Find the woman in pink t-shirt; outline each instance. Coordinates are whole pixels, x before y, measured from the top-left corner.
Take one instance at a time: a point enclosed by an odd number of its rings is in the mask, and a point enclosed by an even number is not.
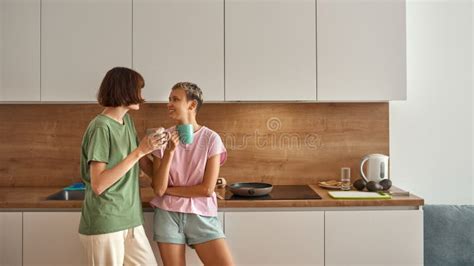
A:
[[[167,147],[153,152],[154,161],[153,166],[153,188],[156,196],[150,203],[155,208],[154,221],[154,240],[157,241],[161,257],[165,265],[185,265],[185,244],[189,245],[195,249],[199,257],[205,265],[233,265],[232,258],[222,230],[222,227],[217,217],[217,200],[214,190],[220,167],[226,160],[227,152],[219,135],[210,129],[197,123],[196,116],[203,102],[202,92],[197,85],[189,82],[180,82],[173,86],[170,93],[168,107],[169,116],[178,124],[192,124],[194,132],[194,141],[190,144],[184,144],[180,142],[175,126],[166,130],[171,133]]]

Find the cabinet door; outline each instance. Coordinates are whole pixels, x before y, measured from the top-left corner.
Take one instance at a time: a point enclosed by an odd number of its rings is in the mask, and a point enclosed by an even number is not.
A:
[[[131,67],[132,41],[132,0],[96,0],[92,1],[70,0],[42,0],[41,49],[42,56],[41,67],[41,93],[42,101],[96,101],[96,95],[101,82],[106,72],[116,66]]]
[[[396,210],[390,211],[327,211],[325,217],[325,247],[326,265],[423,265],[423,215],[421,210]]]
[[[315,0],[257,0],[253,1],[227,0],[225,6],[225,65],[226,101],[262,101],[266,100],[273,101],[299,100],[310,101],[316,101],[316,51]]]
[[[317,59],[318,101],[375,101],[402,100],[406,99],[406,38],[405,15],[405,0],[377,1],[349,0],[317,0]]]
[[[144,225],[145,231],[152,247],[154,253],[159,265],[163,265],[160,255],[157,243],[153,239],[153,220],[154,212],[144,212],[144,221],[145,219]],[[186,265],[203,265],[195,251],[188,246],[186,246]],[[219,211],[218,216],[222,226],[224,224],[224,213]]]
[[[223,0],[160,0],[156,1],[142,0],[134,0],[133,5],[133,67],[144,76],[146,86],[142,93],[148,101],[167,101],[172,86],[176,83],[182,81],[188,81],[196,83],[203,91],[205,101],[224,101],[224,39]]]
[[[78,231],[81,213],[79,212],[25,212],[23,218],[23,265],[85,265],[86,263],[84,250],[80,242]]]
[[[40,101],[40,0],[2,0],[0,3],[0,101]]]
[[[22,213],[16,212],[1,212],[0,215],[0,265],[5,265],[18,266],[22,265]]]
[[[324,212],[312,211],[263,212],[259,211],[257,212],[225,212],[225,225],[227,240],[230,246],[232,254],[237,265],[324,265]]]

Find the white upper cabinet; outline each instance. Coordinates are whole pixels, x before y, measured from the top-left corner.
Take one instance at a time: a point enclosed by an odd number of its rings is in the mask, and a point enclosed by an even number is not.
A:
[[[226,101],[291,101],[295,100],[310,101],[316,101],[316,35],[315,0],[257,0],[253,1],[237,0],[227,0],[225,4],[225,63]]]
[[[172,86],[176,83],[182,81],[188,81],[196,83],[203,91],[205,101],[224,101],[224,0],[159,0],[155,1],[145,0],[134,0],[133,5],[133,67],[144,76],[145,81],[144,98],[148,101],[167,101]]]
[[[131,67],[132,43],[132,0],[95,0],[91,1],[73,0],[42,0],[41,47],[42,58],[41,63],[41,101],[96,101],[96,95],[101,82],[106,72],[116,66]]]
[[[375,101],[402,100],[406,99],[406,45],[405,0],[384,0],[376,1],[354,0],[317,0],[317,25],[318,101]]]
[[[0,0],[0,101],[40,101],[40,0]]]
[[[196,83],[203,89],[205,101],[324,101],[328,102],[351,101],[385,101],[406,99],[406,43],[405,0],[252,0],[219,0],[0,0],[0,102],[18,101],[95,102],[98,89],[106,72],[116,66],[132,67],[144,76],[146,85],[142,95],[150,102],[166,102],[171,88],[176,82],[189,81]]]

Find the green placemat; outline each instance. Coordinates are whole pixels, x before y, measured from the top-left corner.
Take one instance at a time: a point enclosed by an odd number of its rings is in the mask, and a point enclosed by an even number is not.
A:
[[[352,191],[331,191],[327,193],[333,198],[338,199],[391,199],[391,195],[388,194],[383,192],[372,192]]]

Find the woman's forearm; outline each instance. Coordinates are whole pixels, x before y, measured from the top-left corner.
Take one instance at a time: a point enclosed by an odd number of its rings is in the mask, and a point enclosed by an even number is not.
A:
[[[214,192],[215,187],[217,179],[219,174],[220,164],[220,157],[216,155],[208,159],[205,170],[202,183],[197,185],[191,186],[182,186],[170,187],[166,190],[166,194],[169,195],[184,197],[210,197]]]
[[[150,178],[152,178],[153,174],[153,163],[148,156],[145,156],[139,160],[139,165],[141,170]]]
[[[168,187],[165,194],[175,196],[192,198],[193,197],[209,197],[213,195],[214,189],[203,184],[198,184],[200,185],[188,186],[182,186]]]
[[[165,193],[168,186],[169,170],[170,172],[172,157],[173,159],[174,152],[165,152],[162,159],[161,160],[158,167],[157,168],[155,164],[153,168],[154,169],[153,173],[152,182],[153,189],[155,194],[159,196],[163,196]]]
[[[91,168],[91,183],[92,189],[97,196],[101,194],[125,175],[145,154],[141,153],[139,149],[136,149],[123,160],[119,163],[113,167],[109,169],[105,169],[106,165],[104,162],[104,169],[95,169]]]

